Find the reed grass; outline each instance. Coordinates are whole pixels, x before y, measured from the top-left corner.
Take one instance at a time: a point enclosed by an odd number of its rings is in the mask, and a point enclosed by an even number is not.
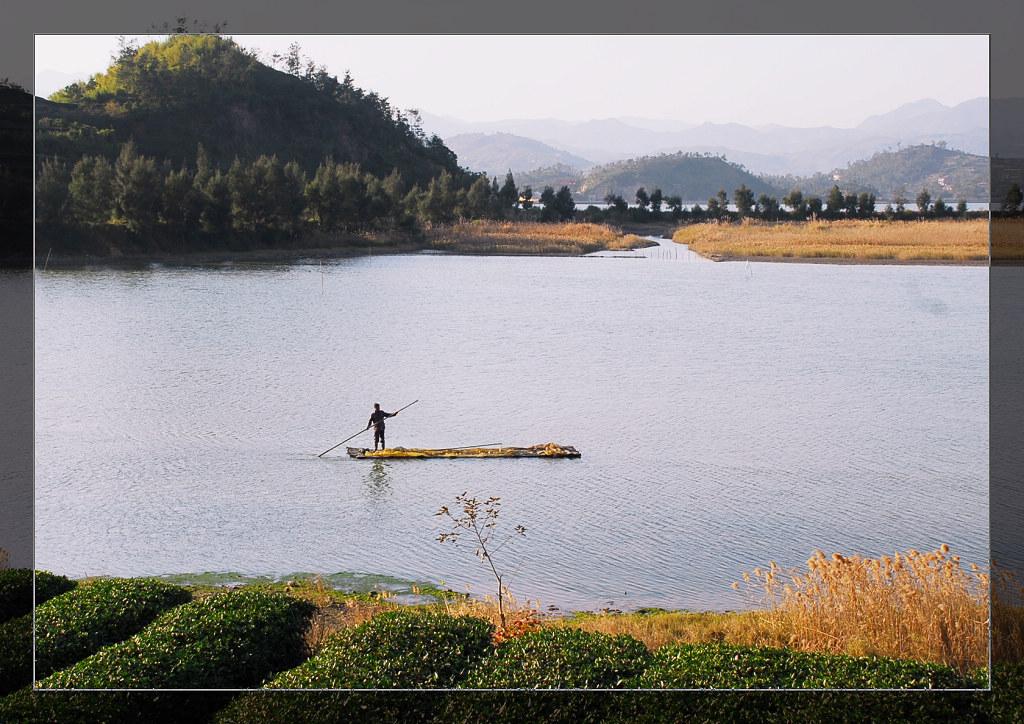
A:
[[[676,231],[672,240],[688,245],[692,251],[711,259],[763,257],[776,258],[828,258],[856,260],[941,260],[962,262],[989,259],[989,222],[986,218],[973,220],[914,221],[845,220],[771,223],[747,220],[740,224],[723,224],[707,223],[690,225]]]
[[[360,624],[383,612],[407,607],[395,600],[396,595],[384,589],[375,590],[371,595],[371,600],[356,598],[334,591],[325,585],[321,577],[316,575],[311,581],[291,582],[285,586],[285,592],[291,596],[305,599],[315,604],[317,608],[306,636],[306,646],[314,655],[333,634]],[[505,589],[504,604],[505,626],[501,622],[501,611],[495,598],[487,594],[481,599],[463,595],[453,594],[433,604],[421,604],[424,608],[444,612],[455,617],[466,615],[490,621],[494,626],[493,640],[496,645],[529,632],[541,629],[549,620],[539,612],[539,602],[528,600],[521,604]],[[412,594],[420,594],[419,588],[413,585]]]
[[[435,606],[454,617],[466,615],[487,620],[494,625],[493,643],[497,645],[505,641],[542,628],[546,625],[547,621],[539,611],[539,602],[528,599],[523,605],[506,590],[502,607],[498,606],[498,600],[487,594],[482,600],[467,596],[456,599],[446,599]],[[502,612],[504,616],[504,626],[502,620]]]
[[[692,644],[720,643],[752,647],[787,647],[802,651],[906,659],[948,665],[965,674],[989,665],[989,605],[991,597],[992,633],[991,661],[996,664],[1024,662],[1024,588],[1011,572],[988,573],[974,564],[966,566],[944,545],[932,553],[914,551],[876,559],[815,552],[805,573],[779,568],[776,563],[743,576],[756,604],[751,610],[733,613],[655,612],[651,613],[582,615],[552,623],[612,635],[627,634],[644,642],[652,651],[675,641]]]
[[[787,645],[800,650],[865,656],[872,655],[945,664],[964,673],[988,665],[989,619],[989,574],[973,563],[968,571],[945,545],[929,554],[913,550],[875,559],[837,554],[827,557],[819,550],[807,561],[808,572],[784,571],[773,562],[768,569],[755,569],[753,578],[744,572],[744,580],[762,591],[761,609],[762,623],[777,638],[787,637]]]
[[[999,570],[993,562],[991,577],[991,602],[992,634],[991,657],[993,664],[1024,664],[1024,587],[1012,571]]]
[[[587,631],[612,635],[626,634],[641,641],[652,651],[665,645],[679,642],[691,644],[723,643],[740,646],[766,646],[779,647],[788,644],[788,637],[779,637],[762,625],[761,613],[752,611],[722,613],[708,612],[661,611],[646,613],[578,614],[573,618],[556,621],[554,625],[569,626]]]
[[[646,242],[638,236],[623,233],[611,227],[595,224],[570,222],[562,223],[517,222],[503,221],[475,221],[459,223],[448,227],[439,227],[426,231],[428,249],[464,254],[544,255],[582,255],[606,249],[615,250],[630,249],[645,246]]]
[[[1024,261],[1024,218],[1014,217],[1016,218],[993,218],[991,229],[991,255],[993,260],[1008,261]]]

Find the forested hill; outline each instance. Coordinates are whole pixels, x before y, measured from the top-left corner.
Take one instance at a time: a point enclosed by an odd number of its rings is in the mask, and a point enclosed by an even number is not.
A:
[[[898,196],[911,197],[924,188],[934,197],[949,201],[962,199],[973,202],[989,201],[990,189],[989,158],[946,148],[944,143],[918,145],[876,153],[870,158],[850,163],[846,167],[804,178],[790,176],[766,178],[782,189],[800,188],[807,193],[825,195],[834,184],[848,191],[875,193],[880,199],[893,199]]]
[[[0,228],[3,232],[0,236],[0,264],[12,266],[31,265],[33,161],[32,146],[32,95],[19,86],[0,81]]]
[[[248,52],[229,39],[214,35],[175,35],[162,42],[152,42],[141,47],[124,47],[107,71],[57,92],[38,107],[37,156],[72,164],[86,154],[116,158],[122,144],[133,138],[140,154],[175,164],[194,163],[200,143],[210,163],[226,168],[236,158],[249,163],[261,156],[276,156],[284,162],[295,161],[310,174],[328,156],[339,162],[357,162],[364,171],[383,178],[397,168],[407,184],[425,185],[443,170],[458,173],[457,158],[437,136],[427,139],[415,114],[400,113],[384,98],[356,87],[348,75],[341,81],[310,63],[302,74],[301,64],[292,63],[291,72],[282,72],[261,63],[253,52]]]
[[[676,195],[686,202],[705,202],[723,188],[729,194],[744,183],[756,196],[762,193],[777,194],[779,190],[740,166],[716,155],[678,152],[673,154],[663,154],[610,163],[590,169],[580,182],[579,193],[585,200],[601,200],[610,195],[619,195],[631,200],[638,187],[644,187],[649,191],[657,186],[666,195]]]

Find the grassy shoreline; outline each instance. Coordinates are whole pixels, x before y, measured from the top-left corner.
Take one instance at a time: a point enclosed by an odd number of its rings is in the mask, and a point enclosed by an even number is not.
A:
[[[233,263],[291,263],[303,261],[428,252],[458,255],[579,256],[603,250],[633,250],[655,244],[642,236],[671,238],[712,261],[742,261],[843,264],[914,264],[980,266],[989,264],[989,223],[987,219],[965,220],[899,221],[857,220],[725,224],[705,223],[678,227],[661,223],[620,228],[599,224],[478,221],[433,228],[409,236],[394,233],[314,237],[281,248],[276,246],[241,249],[211,249],[183,252],[101,251],[94,255],[67,255],[40,250],[35,261],[36,268],[135,267],[159,264],[174,266],[200,266]]]
[[[986,218],[963,221],[896,221],[854,220],[765,223],[748,221],[740,224],[695,224],[678,229],[673,236],[674,241],[688,245],[692,251],[715,261],[747,260],[834,263],[931,264],[983,265],[989,262],[989,223]]]
[[[910,661],[949,668],[968,680],[979,679],[988,659],[950,665],[931,656],[887,656],[876,651],[847,652],[803,646],[765,610],[718,613],[655,609],[628,613],[602,613],[540,614],[533,603],[506,602],[507,626],[499,627],[497,606],[491,597],[473,598],[467,594],[440,589],[416,592],[434,598],[433,602],[409,602],[383,588],[357,593],[342,592],[331,587],[319,576],[308,578],[229,585],[202,583],[183,585],[149,577],[121,578],[91,578],[76,582],[76,588],[46,604],[67,608],[62,599],[85,594],[103,606],[103,594],[89,593],[96,588],[111,588],[111,603],[130,606],[131,596],[116,592],[119,588],[160,586],[186,592],[191,601],[210,601],[239,594],[275,597],[298,601],[310,608],[309,624],[302,637],[309,657],[314,657],[334,638],[385,613],[396,611],[476,619],[488,622],[493,627],[492,642],[495,646],[536,632],[571,629],[590,635],[632,639],[652,653],[673,646],[724,646],[751,652],[759,650],[803,652],[815,655],[839,654],[847,657]],[[92,618],[75,620],[85,610],[78,607],[62,614],[62,631],[94,625]],[[48,616],[43,607],[36,615]]]
[[[60,269],[92,266],[109,267],[134,267],[158,264],[177,266],[199,266],[232,263],[292,263],[302,260],[322,260],[424,252],[425,251],[462,255],[578,256],[602,250],[635,249],[654,243],[611,226],[571,222],[560,224],[529,222],[495,222],[471,222],[436,227],[415,233],[401,234],[394,232],[339,235],[314,234],[284,246],[255,244],[244,249],[214,248],[192,251],[134,251],[126,242],[123,249],[108,248],[98,242],[93,243],[98,252],[94,254],[65,254],[52,251],[52,246],[37,244],[36,269]]]
[[[1020,637],[1024,608],[993,603],[994,637],[1015,634],[1004,620],[1016,621],[1017,648],[993,651],[991,660],[940,664],[925,656],[809,650],[788,639],[772,609],[717,614],[658,610],[545,618],[533,607],[512,602],[515,613],[505,628],[497,627],[495,602],[435,588],[433,604],[403,604],[387,592],[341,593],[318,577],[229,585],[201,573],[190,586],[146,578],[73,580],[38,572],[35,606],[36,646],[54,671],[32,685],[32,571],[0,571],[0,599],[19,600],[0,623],[0,674],[8,679],[0,697],[0,719],[15,721],[180,721],[186,705],[190,722],[349,720],[415,715],[418,722],[477,722],[493,702],[502,721],[548,720],[566,705],[557,721],[822,721],[834,719],[835,706],[850,707],[848,721],[1014,721],[1024,705]],[[859,558],[813,556],[805,582],[831,587],[821,601],[840,614],[846,604],[833,598],[845,587],[843,568],[885,569],[883,588],[899,590],[912,580],[920,595],[936,592],[945,604],[950,592],[939,579],[959,581],[959,560],[943,547],[931,554],[908,553],[898,565],[860,566]],[[558,699],[515,696],[516,689],[561,689]],[[614,700],[591,691],[581,700],[569,690],[620,689]],[[782,572],[774,566],[756,574],[770,586]],[[663,689],[687,690],[685,698],[656,698]],[[877,590],[864,591],[862,580],[854,599],[876,600]],[[159,690],[171,688],[202,690],[171,697]],[[998,576],[1001,583],[1022,594],[1010,576]],[[921,619],[934,619],[936,611],[923,607]],[[906,690],[938,689],[908,698]],[[774,719],[761,716],[762,705],[775,712]],[[37,689],[66,689],[45,696]],[[424,698],[427,689],[447,690]]]
[[[579,256],[603,250],[626,250],[644,247],[653,244],[633,234],[624,234],[620,230],[599,224],[570,222],[558,224],[523,222],[474,221],[426,231],[427,249],[458,254],[559,256]]]
[[[814,552],[804,573],[771,565],[742,575],[751,609],[726,612],[648,609],[631,612],[609,611],[540,612],[538,601],[518,602],[509,596],[510,623],[503,628],[497,604],[491,597],[478,598],[429,583],[416,583],[378,575],[347,573],[328,575],[300,573],[274,577],[230,573],[143,577],[125,580],[150,580],[187,589],[194,597],[203,598],[235,590],[255,590],[304,599],[317,607],[310,646],[315,649],[322,639],[385,610],[412,608],[487,619],[495,625],[499,641],[549,627],[569,627],[612,635],[626,634],[644,643],[652,651],[671,644],[722,644],[752,648],[788,648],[799,652],[906,659],[952,667],[964,675],[988,664],[989,608],[996,612],[1005,649],[993,650],[998,658],[1024,658],[1024,589],[1008,574],[996,570],[994,577],[976,565],[964,564],[944,546],[928,554],[915,551],[872,559]]]

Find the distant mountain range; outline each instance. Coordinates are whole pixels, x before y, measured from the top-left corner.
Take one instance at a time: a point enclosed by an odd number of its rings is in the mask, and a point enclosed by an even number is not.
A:
[[[457,134],[446,140],[444,144],[457,155],[463,165],[462,159],[472,159],[472,170],[484,171],[492,178],[503,178],[508,171],[513,171],[517,176],[523,172],[553,166],[566,166],[579,171],[594,166],[592,161],[532,139],[507,133],[486,134],[482,133]]]
[[[809,176],[754,174],[739,164],[709,153],[678,152],[612,162],[580,171],[565,165],[554,165],[516,176],[520,185],[529,185],[536,191],[546,186],[568,186],[578,202],[600,202],[610,195],[619,195],[631,203],[641,186],[649,193],[658,187],[665,196],[679,196],[684,203],[704,203],[722,189],[731,199],[734,191],[744,185],[757,196],[764,194],[780,199],[794,189],[825,198],[835,184],[845,194],[866,192],[874,195],[881,203],[901,196],[909,200],[925,187],[933,198],[954,201],[984,202],[989,198],[989,158],[946,148],[943,141],[936,144],[922,144],[874,154],[869,158]]]
[[[458,156],[460,165],[471,170],[498,173],[531,171],[540,167],[565,164],[584,171],[594,165],[644,156],[682,152],[710,153],[743,165],[756,174],[807,176],[865,159],[880,151],[894,151],[907,146],[944,142],[948,148],[984,157],[989,151],[988,98],[981,97],[950,107],[930,99],[909,103],[884,114],[871,116],[854,128],[845,129],[830,127],[800,128],[771,125],[754,127],[735,123],[688,125],[684,123],[634,118],[603,119],[576,123],[552,120],[513,119],[493,122],[469,122],[423,113],[423,124],[428,133],[437,133]]]

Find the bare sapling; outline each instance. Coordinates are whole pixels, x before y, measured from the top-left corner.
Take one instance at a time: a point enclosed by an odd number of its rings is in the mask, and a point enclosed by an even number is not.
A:
[[[461,508],[461,515],[454,514],[444,505],[435,515],[446,516],[453,522],[453,529],[438,536],[437,540],[442,543],[451,543],[457,546],[461,535],[468,532],[475,543],[475,555],[484,563],[488,565],[497,583],[497,595],[499,614],[502,629],[507,628],[504,607],[504,598],[507,592],[504,582],[504,573],[500,572],[493,556],[513,538],[525,535],[526,530],[522,525],[518,525],[500,541],[492,540],[492,529],[496,526],[499,513],[500,497],[491,497],[483,502],[474,497],[467,497],[467,492],[456,496],[456,502]]]

